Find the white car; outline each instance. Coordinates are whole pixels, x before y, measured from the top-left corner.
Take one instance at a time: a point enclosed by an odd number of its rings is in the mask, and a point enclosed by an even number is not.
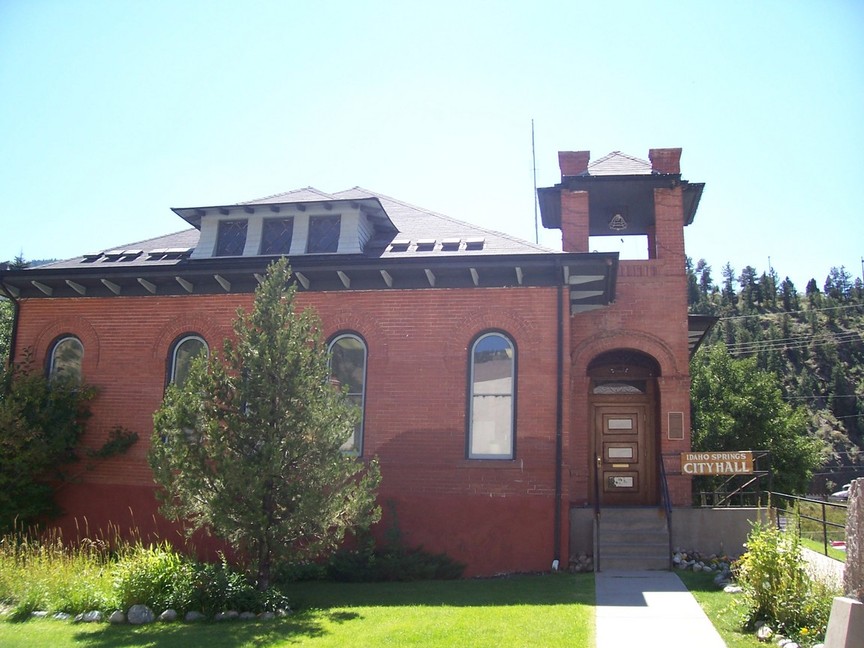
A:
[[[847,483],[847,484],[843,486],[841,490],[831,494],[831,497],[835,499],[848,500],[849,492],[850,486],[851,488],[851,483]]]

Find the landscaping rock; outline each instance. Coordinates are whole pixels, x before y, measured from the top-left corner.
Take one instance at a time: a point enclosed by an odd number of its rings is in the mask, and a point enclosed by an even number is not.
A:
[[[277,617],[282,618],[289,616],[292,612],[289,608],[278,608],[275,613]]]
[[[196,622],[201,621],[206,619],[205,615],[200,612],[196,611],[188,611],[184,617],[184,621],[189,622]]]
[[[759,641],[767,642],[770,641],[774,634],[773,630],[767,625],[761,625],[757,630],[756,636]]]
[[[88,612],[79,614],[75,616],[74,620],[77,624],[81,622],[88,623],[101,622],[103,619],[103,614],[99,611],[90,611]]]
[[[741,587],[733,584],[729,584],[724,587],[724,592],[731,594],[735,594],[740,593],[743,591]]]
[[[586,553],[582,553],[575,557],[571,557],[569,564],[569,570],[573,573],[585,573],[593,571],[593,557],[586,554]]]
[[[31,617],[36,618],[44,618],[48,616],[50,614],[46,611],[35,611],[31,612]]]
[[[255,613],[246,611],[247,612],[244,612],[240,613],[239,618],[242,620],[248,620],[255,619],[257,615]]]
[[[166,609],[159,615],[158,620],[162,622],[174,622],[178,617],[176,610],[170,609]]]
[[[216,614],[213,621],[225,621],[236,620],[239,616],[239,612],[232,610],[221,612]]]
[[[154,612],[147,605],[136,604],[130,608],[127,614],[128,623],[135,625],[148,624],[153,622],[155,618]]]
[[[108,622],[112,624],[124,624],[127,622],[126,615],[121,611],[116,609],[108,618]]]
[[[275,614],[273,612],[269,611],[265,611],[257,615],[258,620],[270,620],[275,618]]]

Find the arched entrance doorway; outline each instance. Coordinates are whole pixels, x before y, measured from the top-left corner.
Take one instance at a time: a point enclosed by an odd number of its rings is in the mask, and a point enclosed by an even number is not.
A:
[[[588,365],[589,386],[589,405],[595,496],[601,506],[637,506],[656,505],[659,501],[658,489],[657,378],[660,374],[659,364],[653,358],[641,352],[630,350],[614,350],[599,355]]]

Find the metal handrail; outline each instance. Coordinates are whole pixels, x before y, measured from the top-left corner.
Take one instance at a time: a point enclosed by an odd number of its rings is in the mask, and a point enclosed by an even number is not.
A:
[[[672,538],[671,519],[672,511],[671,500],[668,487],[668,483],[665,465],[662,454],[659,457],[659,461],[661,480],[661,499],[663,504],[666,517],[668,541],[668,554],[670,571],[672,568]]]
[[[594,473],[594,536],[593,540],[594,554],[594,571],[600,571],[599,528],[601,512],[600,505],[600,494],[599,475],[601,467],[601,459],[599,455],[596,455],[596,461]]]
[[[818,522],[822,525],[823,548],[823,554],[828,555],[828,527],[845,529],[845,526],[827,520],[826,511],[826,507],[831,507],[848,510],[848,505],[837,502],[830,502],[823,500],[777,492],[768,491],[769,496],[773,497],[784,498],[796,502],[806,502],[820,505],[821,509],[821,518],[814,517],[801,513],[799,508],[797,515],[801,518],[813,521]],[[778,529],[780,525],[780,517],[778,514],[777,519]],[[799,524],[798,532],[800,538],[801,529]]]

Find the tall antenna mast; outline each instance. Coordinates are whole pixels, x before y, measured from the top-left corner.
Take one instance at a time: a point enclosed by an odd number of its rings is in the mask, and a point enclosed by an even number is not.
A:
[[[532,117],[531,124],[532,158],[533,174],[533,194],[534,210],[535,232],[535,244],[539,244],[538,208],[537,191],[536,164],[535,142],[534,133],[534,121]]]

